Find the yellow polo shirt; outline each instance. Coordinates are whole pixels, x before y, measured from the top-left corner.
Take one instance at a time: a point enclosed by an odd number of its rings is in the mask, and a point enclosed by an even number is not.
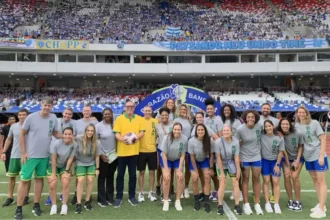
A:
[[[119,133],[122,137],[126,134],[130,132],[134,132],[137,136],[141,131],[145,131],[144,124],[142,119],[140,116],[133,114],[131,119],[125,113],[119,116],[118,116],[114,124],[113,132],[115,133]],[[124,142],[117,141],[117,155],[122,157],[126,156],[130,156],[139,155],[140,141],[137,141],[136,143],[129,145],[122,143]]]
[[[156,151],[156,125],[158,124],[158,120],[153,118],[148,119],[142,118],[142,120],[144,124],[145,131],[144,135],[141,140],[140,145],[140,152],[147,153],[157,152]]]

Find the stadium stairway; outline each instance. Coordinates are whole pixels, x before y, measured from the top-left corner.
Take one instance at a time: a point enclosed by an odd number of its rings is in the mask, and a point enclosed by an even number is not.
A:
[[[267,0],[265,1],[267,5],[273,9],[278,13],[279,11],[278,7],[271,2],[271,0]]]

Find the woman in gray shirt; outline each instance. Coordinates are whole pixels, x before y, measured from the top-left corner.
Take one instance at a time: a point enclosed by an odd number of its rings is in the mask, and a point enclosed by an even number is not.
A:
[[[316,190],[319,203],[312,209],[310,217],[315,218],[322,218],[326,217],[326,212],[325,203],[327,199],[327,186],[326,182],[325,173],[328,169],[328,162],[326,152],[326,140],[324,132],[321,126],[318,121],[312,120],[309,111],[305,107],[301,106],[296,109],[295,127],[303,136],[304,141],[303,154],[305,162],[306,169],[309,173],[312,178]]]
[[[173,99],[169,98],[170,99],[167,99],[161,109],[164,108],[168,108],[170,112],[169,115],[169,121],[173,121],[175,118],[176,109],[175,102]],[[156,116],[156,118],[157,118],[160,123],[161,121],[161,114],[160,110],[159,110]]]
[[[274,125],[272,121],[268,119],[264,121],[263,127],[264,127],[261,137],[261,146],[262,166],[263,186],[264,197],[266,202],[265,205],[265,209],[267,213],[273,213],[275,211],[276,214],[282,214],[279,204],[280,190],[280,184],[279,182],[281,174],[281,161],[283,157],[283,152],[285,151],[284,142],[283,138],[279,136],[274,134]],[[269,201],[269,184],[271,180],[273,184],[274,196],[275,205],[274,203],[274,211],[273,210]]]

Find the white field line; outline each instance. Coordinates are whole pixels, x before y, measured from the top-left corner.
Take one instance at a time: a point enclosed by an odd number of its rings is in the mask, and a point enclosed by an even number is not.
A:
[[[235,215],[228,206],[226,202],[224,200],[223,202],[223,206],[225,214],[227,215],[229,220],[237,220],[236,216]]]

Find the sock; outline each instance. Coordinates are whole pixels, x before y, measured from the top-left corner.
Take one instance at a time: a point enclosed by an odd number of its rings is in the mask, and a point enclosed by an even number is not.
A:
[[[18,211],[22,211],[22,206],[17,206],[16,209]]]
[[[157,190],[159,189],[160,191],[160,186],[156,186]]]
[[[204,195],[204,201],[205,203],[209,203],[209,199],[210,195]]]
[[[39,203],[34,203],[34,206],[40,206]]]
[[[195,195],[194,194],[194,198],[195,202],[199,202],[199,194]]]

